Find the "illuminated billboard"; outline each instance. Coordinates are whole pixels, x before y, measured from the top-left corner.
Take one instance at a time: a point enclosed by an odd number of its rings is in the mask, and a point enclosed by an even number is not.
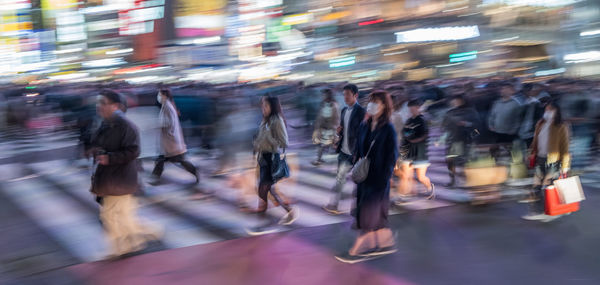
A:
[[[225,29],[226,20],[225,9],[227,5],[227,0],[205,0],[201,1],[193,0],[177,0],[175,3],[175,18],[174,20],[177,37],[219,36],[224,34]]]

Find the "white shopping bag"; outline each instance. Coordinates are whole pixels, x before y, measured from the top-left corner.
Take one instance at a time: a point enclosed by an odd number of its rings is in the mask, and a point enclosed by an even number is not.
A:
[[[584,193],[578,176],[574,176],[566,178],[555,180],[553,185],[556,187],[561,204],[567,204],[579,202],[585,199]]]

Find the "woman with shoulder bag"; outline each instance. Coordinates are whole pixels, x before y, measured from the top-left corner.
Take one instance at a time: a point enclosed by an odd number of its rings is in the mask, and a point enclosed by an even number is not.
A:
[[[537,124],[535,129],[534,136],[531,146],[535,170],[533,187],[530,199],[526,201],[531,203],[529,214],[521,217],[526,220],[538,220],[548,222],[561,216],[549,216],[544,214],[545,210],[544,204],[545,202],[545,188],[550,185],[562,174],[566,174],[569,170],[570,165],[569,142],[570,140],[568,126],[562,120],[561,112],[559,107],[554,101],[546,105],[543,117]]]
[[[274,172],[273,164],[279,162],[280,149],[284,150],[288,145],[288,137],[284,120],[281,106],[277,97],[262,97],[262,108],[263,118],[259,127],[259,131],[254,143],[254,151],[258,154],[259,176],[258,197],[259,195],[259,206],[256,212],[262,217],[266,219],[266,213],[268,206],[268,195],[271,194],[275,201],[284,208],[287,212],[278,223],[282,225],[290,225],[298,218],[297,210],[288,205],[273,188],[276,181],[273,176]],[[269,228],[270,224],[266,224],[247,231],[249,234],[254,235],[264,234],[270,232]]]
[[[359,175],[353,171],[353,178],[357,184],[355,216],[356,222],[356,228],[360,231],[359,235],[351,249],[347,253],[335,257],[340,261],[347,263],[354,263],[395,252],[395,244],[391,229],[388,224],[388,220],[390,181],[398,154],[395,129],[390,122],[391,113],[393,109],[391,99],[387,92],[375,92],[370,95],[368,106],[366,120],[360,125],[358,138],[355,148],[357,156],[361,161],[355,165],[357,172],[363,172],[367,176]]]

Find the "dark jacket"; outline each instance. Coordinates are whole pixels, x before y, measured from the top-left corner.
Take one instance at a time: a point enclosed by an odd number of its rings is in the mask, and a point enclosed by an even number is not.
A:
[[[348,134],[348,144],[351,151],[355,149],[356,141],[358,136],[359,128],[361,123],[364,119],[366,113],[365,109],[357,103],[354,106],[350,118]],[[348,108],[347,106],[342,109],[340,120],[340,125],[342,129],[341,133],[339,135],[339,142],[336,151],[338,153],[340,153],[342,148],[344,137],[344,117]]]
[[[473,108],[463,105],[449,110],[444,117],[442,124],[443,129],[447,132],[448,137],[446,139],[448,143],[457,142],[471,143],[474,136],[475,129],[479,131],[481,127],[481,123],[479,119],[479,114]],[[460,121],[465,124],[461,126]]]
[[[138,131],[134,124],[124,117],[122,112],[118,111],[109,119],[104,120],[92,140],[92,145],[108,155],[109,159],[109,165],[99,165],[93,175],[91,191],[98,196],[117,196],[131,194],[135,193],[138,189],[138,176],[136,158],[140,155],[139,136]]]
[[[366,155],[373,139],[375,142],[369,154],[370,164],[368,175],[364,182],[357,184],[357,193],[356,216],[358,228],[364,231],[372,231],[388,227],[387,220],[389,205],[389,201],[390,181],[398,155],[398,151],[396,134],[393,126],[389,123],[377,128],[374,132],[370,132],[370,123],[366,122],[360,125],[358,138],[355,151],[358,157],[362,157]]]

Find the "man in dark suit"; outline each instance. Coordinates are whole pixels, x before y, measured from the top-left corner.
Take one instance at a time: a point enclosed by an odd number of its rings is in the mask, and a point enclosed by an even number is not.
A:
[[[337,207],[341,199],[343,190],[347,175],[356,160],[355,145],[357,140],[359,127],[365,116],[365,109],[359,105],[357,101],[358,97],[358,87],[353,84],[349,84],[343,87],[344,100],[346,105],[342,110],[340,120],[340,124],[337,129],[338,136],[340,137],[336,151],[338,154],[338,167],[336,179],[336,183],[333,189],[335,195],[328,205],[323,207],[324,210],[332,214],[341,214]]]

